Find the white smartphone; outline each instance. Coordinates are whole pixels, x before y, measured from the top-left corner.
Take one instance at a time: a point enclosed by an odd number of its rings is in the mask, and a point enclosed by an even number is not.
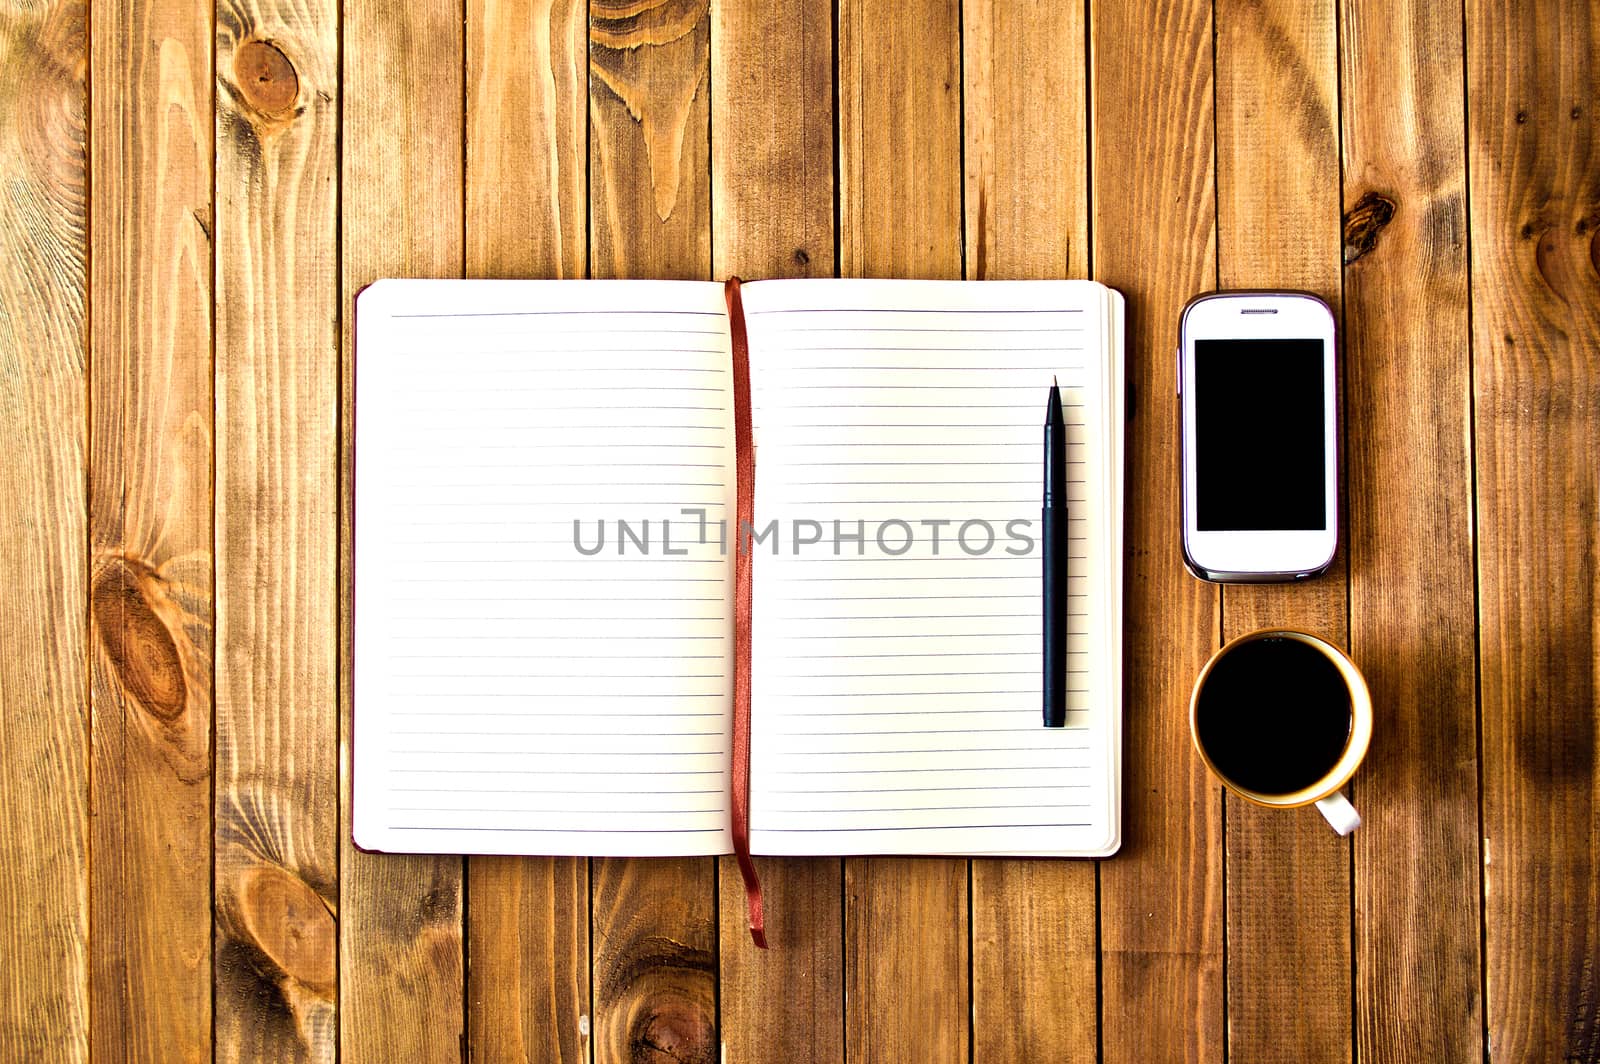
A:
[[[1285,291],[1239,291],[1204,294],[1189,302],[1181,316],[1177,374],[1181,416],[1183,554],[1187,567],[1201,579],[1229,582],[1286,581],[1314,577],[1329,568],[1338,543],[1336,321],[1327,303],[1311,294]]]

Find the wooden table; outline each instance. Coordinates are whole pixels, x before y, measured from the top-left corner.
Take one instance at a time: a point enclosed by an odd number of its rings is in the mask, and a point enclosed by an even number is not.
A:
[[[477,0],[164,0],[52,2],[0,11],[0,570],[4,757],[0,788],[0,1055],[9,1060],[622,1061],[1396,1061],[1600,1062],[1600,624],[1600,7],[1580,1],[1089,0],[1088,4],[863,0]],[[721,277],[728,274],[977,278],[1092,276],[1127,293],[1129,335],[1125,848],[1104,863],[878,859],[761,861],[777,948],[758,954],[744,932],[738,876],[728,861],[404,858],[358,853],[347,832],[350,305],[377,276]],[[1187,576],[1179,560],[1172,350],[1182,302],[1214,286],[1308,288],[1343,311],[1345,529],[1333,572],[1307,586],[1221,589]],[[1197,667],[1224,637],[1271,622],[1305,626],[1351,648],[1379,707],[1371,755],[1351,788],[1367,824],[1342,841],[1309,810],[1275,814],[1224,797],[1189,748],[1183,705]]]

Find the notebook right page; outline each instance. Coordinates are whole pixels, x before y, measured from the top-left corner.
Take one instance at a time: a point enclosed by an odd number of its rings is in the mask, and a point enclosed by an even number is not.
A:
[[[1121,296],[1093,282],[970,282],[824,280],[759,282],[742,289],[750,343],[757,462],[752,667],[751,850],[767,854],[1106,854],[1120,841]],[[1042,425],[1052,376],[1059,378],[1066,406],[1070,489],[1069,712],[1064,730],[1041,727],[1041,557]]]

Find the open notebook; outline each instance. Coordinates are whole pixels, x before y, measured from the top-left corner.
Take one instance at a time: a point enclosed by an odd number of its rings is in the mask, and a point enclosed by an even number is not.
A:
[[[378,851],[651,856],[730,853],[730,772],[734,452],[728,313],[720,283],[385,280],[364,290],[357,304],[353,817],[356,844]],[[755,854],[953,854],[1108,855],[1120,840],[1122,444],[1122,297],[1094,282],[775,281],[744,284],[756,450],[749,841]],[[1067,729],[1041,728],[1040,430],[1052,374],[1063,384],[1070,438],[1070,700]]]

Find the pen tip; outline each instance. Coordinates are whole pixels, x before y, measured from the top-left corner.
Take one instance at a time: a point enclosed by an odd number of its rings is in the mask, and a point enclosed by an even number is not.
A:
[[[1058,379],[1057,379],[1056,375],[1052,375],[1052,387],[1059,387]]]

